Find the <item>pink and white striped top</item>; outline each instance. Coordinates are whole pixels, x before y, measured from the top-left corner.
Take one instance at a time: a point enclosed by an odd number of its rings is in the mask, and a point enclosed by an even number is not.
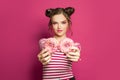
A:
[[[73,77],[72,68],[72,61],[68,60],[66,55],[65,52],[68,52],[70,47],[73,46],[73,42],[74,44],[73,40],[69,39],[71,38],[66,38],[62,40],[61,41],[59,44],[60,45],[56,44],[56,39],[54,38],[46,38],[48,39],[43,38],[42,40],[41,38],[39,42],[41,50],[43,48],[47,48],[52,51],[52,52],[51,56],[52,54],[51,60],[47,65],[43,65],[43,80],[59,80],[68,79],[72,77]]]

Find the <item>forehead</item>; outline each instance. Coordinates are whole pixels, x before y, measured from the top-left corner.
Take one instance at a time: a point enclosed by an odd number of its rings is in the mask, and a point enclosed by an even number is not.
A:
[[[51,19],[53,21],[60,22],[58,21],[63,21],[67,20],[65,16],[62,14],[56,14],[58,15],[54,15]]]

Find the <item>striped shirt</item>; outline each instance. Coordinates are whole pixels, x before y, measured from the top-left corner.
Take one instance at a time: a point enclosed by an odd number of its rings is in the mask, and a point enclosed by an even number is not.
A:
[[[72,68],[71,69],[72,65],[72,62],[68,60],[65,54],[59,51],[57,51],[52,54],[52,58],[50,62],[46,65],[43,66],[43,80],[60,80],[67,79],[73,77]]]
[[[42,38],[44,39],[40,39],[39,43],[40,45],[41,50],[43,48],[47,48],[52,51],[53,50],[51,58],[51,60],[48,64],[44,65],[43,66],[43,80],[61,80],[68,79],[73,77],[72,68],[72,61],[68,60],[68,59],[65,53],[61,51],[68,51],[68,46],[69,48],[68,44],[70,44],[74,43],[72,39],[68,38],[63,39],[60,44],[62,45],[61,47],[57,46],[57,50],[56,48],[53,47],[55,47],[56,43],[54,42],[56,42],[55,38],[47,38],[49,39]],[[67,43],[67,47],[66,45]],[[52,46],[53,48],[51,48]]]

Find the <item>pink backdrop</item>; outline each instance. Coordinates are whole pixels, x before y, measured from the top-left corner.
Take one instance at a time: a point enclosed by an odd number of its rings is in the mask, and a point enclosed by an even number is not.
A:
[[[77,79],[78,80],[120,80],[120,68],[119,70],[120,64],[120,58],[119,60],[120,52],[120,10],[119,1],[111,0],[57,0],[24,0],[1,0],[0,3],[0,80],[41,80],[41,74],[42,68],[40,63],[36,57],[40,50],[39,47],[38,40],[43,37],[47,37],[48,35],[48,27],[47,25],[49,20],[44,14],[46,8],[55,7],[64,7],[71,6],[75,8],[76,9],[75,14],[72,15],[72,23],[73,23],[72,27],[73,35],[74,36],[70,37],[76,41],[81,43],[82,47],[81,55],[82,61],[74,63],[73,64],[73,71]]]

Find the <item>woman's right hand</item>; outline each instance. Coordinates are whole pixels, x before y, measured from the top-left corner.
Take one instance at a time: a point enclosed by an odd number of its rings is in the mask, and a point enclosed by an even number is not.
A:
[[[42,49],[44,50],[41,50],[39,54],[37,56],[40,62],[44,65],[45,65],[50,62],[51,58],[51,53],[46,49]]]

